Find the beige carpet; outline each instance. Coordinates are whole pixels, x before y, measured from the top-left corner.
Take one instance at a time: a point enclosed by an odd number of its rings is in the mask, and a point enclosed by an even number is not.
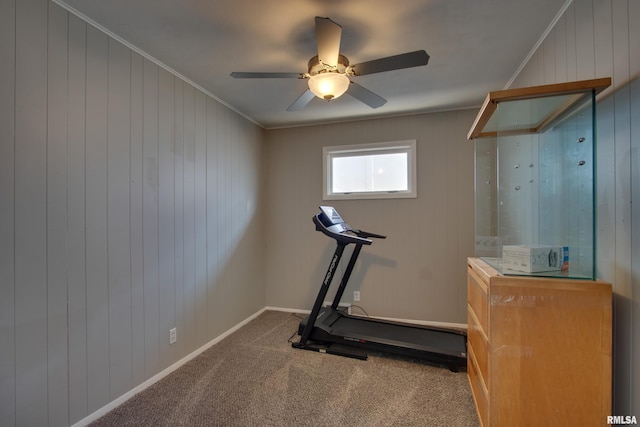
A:
[[[91,426],[478,426],[478,422],[465,372],[453,373],[447,369],[428,365],[422,362],[374,354],[364,361],[293,349],[287,339],[297,330],[299,317],[289,313],[268,311],[162,380],[134,397],[95,422]]]

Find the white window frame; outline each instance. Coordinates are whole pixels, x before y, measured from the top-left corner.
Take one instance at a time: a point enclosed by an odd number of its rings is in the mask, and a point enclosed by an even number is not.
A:
[[[323,200],[379,199],[417,198],[416,140],[404,140],[402,141],[384,142],[364,144],[323,147]],[[391,153],[403,152],[407,154],[407,176],[408,190],[404,191],[382,191],[339,193],[332,193],[332,158],[352,154],[368,155],[366,154],[384,153],[385,151]]]

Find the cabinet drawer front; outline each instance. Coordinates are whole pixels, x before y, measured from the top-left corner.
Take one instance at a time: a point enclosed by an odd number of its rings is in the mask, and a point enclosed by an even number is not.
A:
[[[475,356],[472,348],[470,348],[468,352],[468,377],[472,394],[480,421],[482,426],[489,426],[488,420],[489,416],[489,407],[488,398],[484,389],[481,378],[478,371]]]
[[[487,344],[486,337],[483,332],[474,313],[470,310],[468,314],[468,346],[472,349],[479,373],[486,388],[489,389],[489,382],[490,378],[488,370],[488,360],[489,356],[487,350]]]
[[[468,302],[471,309],[475,314],[478,320],[480,327],[487,338],[489,337],[488,320],[488,307],[487,286],[473,270],[472,268],[468,268]]]

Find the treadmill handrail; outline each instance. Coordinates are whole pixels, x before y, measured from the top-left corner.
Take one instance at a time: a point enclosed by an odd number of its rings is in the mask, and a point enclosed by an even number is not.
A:
[[[366,238],[373,238],[386,239],[386,236],[361,230],[357,230],[353,229],[353,230],[359,237]]]
[[[358,235],[348,234],[343,231],[339,224],[335,224],[327,228],[322,222],[319,217],[322,213],[314,215],[312,219],[316,226],[316,230],[334,239],[339,243],[346,245],[349,244],[370,245],[373,243],[372,240],[362,237],[358,237]],[[349,229],[348,231],[355,233],[359,232],[359,230],[355,230]],[[372,235],[369,237],[376,237],[376,235]]]

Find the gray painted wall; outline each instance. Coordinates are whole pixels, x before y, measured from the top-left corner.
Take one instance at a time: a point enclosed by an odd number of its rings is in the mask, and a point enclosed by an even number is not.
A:
[[[474,176],[473,143],[465,139],[477,111],[462,111],[418,115],[268,131],[266,136],[267,194],[268,200],[265,231],[267,237],[266,270],[266,291],[268,306],[310,309],[317,293],[336,243],[315,230],[311,219],[322,203],[335,206],[347,222],[354,227],[389,236],[363,249],[358,265],[342,301],[352,302],[353,290],[361,290],[361,301],[356,304],[364,308],[369,315],[416,320],[466,324],[466,257],[474,255]],[[416,139],[418,196],[414,199],[322,201],[322,147],[401,140]]]
[[[598,181],[597,202],[597,276],[613,283],[614,295],[614,415],[640,415],[640,369],[637,362],[640,351],[640,206],[631,202],[640,200],[640,79],[640,2],[636,0],[574,0],[514,81],[511,87],[519,87],[612,76],[613,86],[598,96],[597,125],[597,177]]]
[[[0,425],[68,425],[82,419],[184,357],[264,307],[262,228],[257,212],[261,205],[262,130],[185,82],[47,0],[1,0],[0,9]],[[169,329],[177,327],[178,343],[169,346]]]

